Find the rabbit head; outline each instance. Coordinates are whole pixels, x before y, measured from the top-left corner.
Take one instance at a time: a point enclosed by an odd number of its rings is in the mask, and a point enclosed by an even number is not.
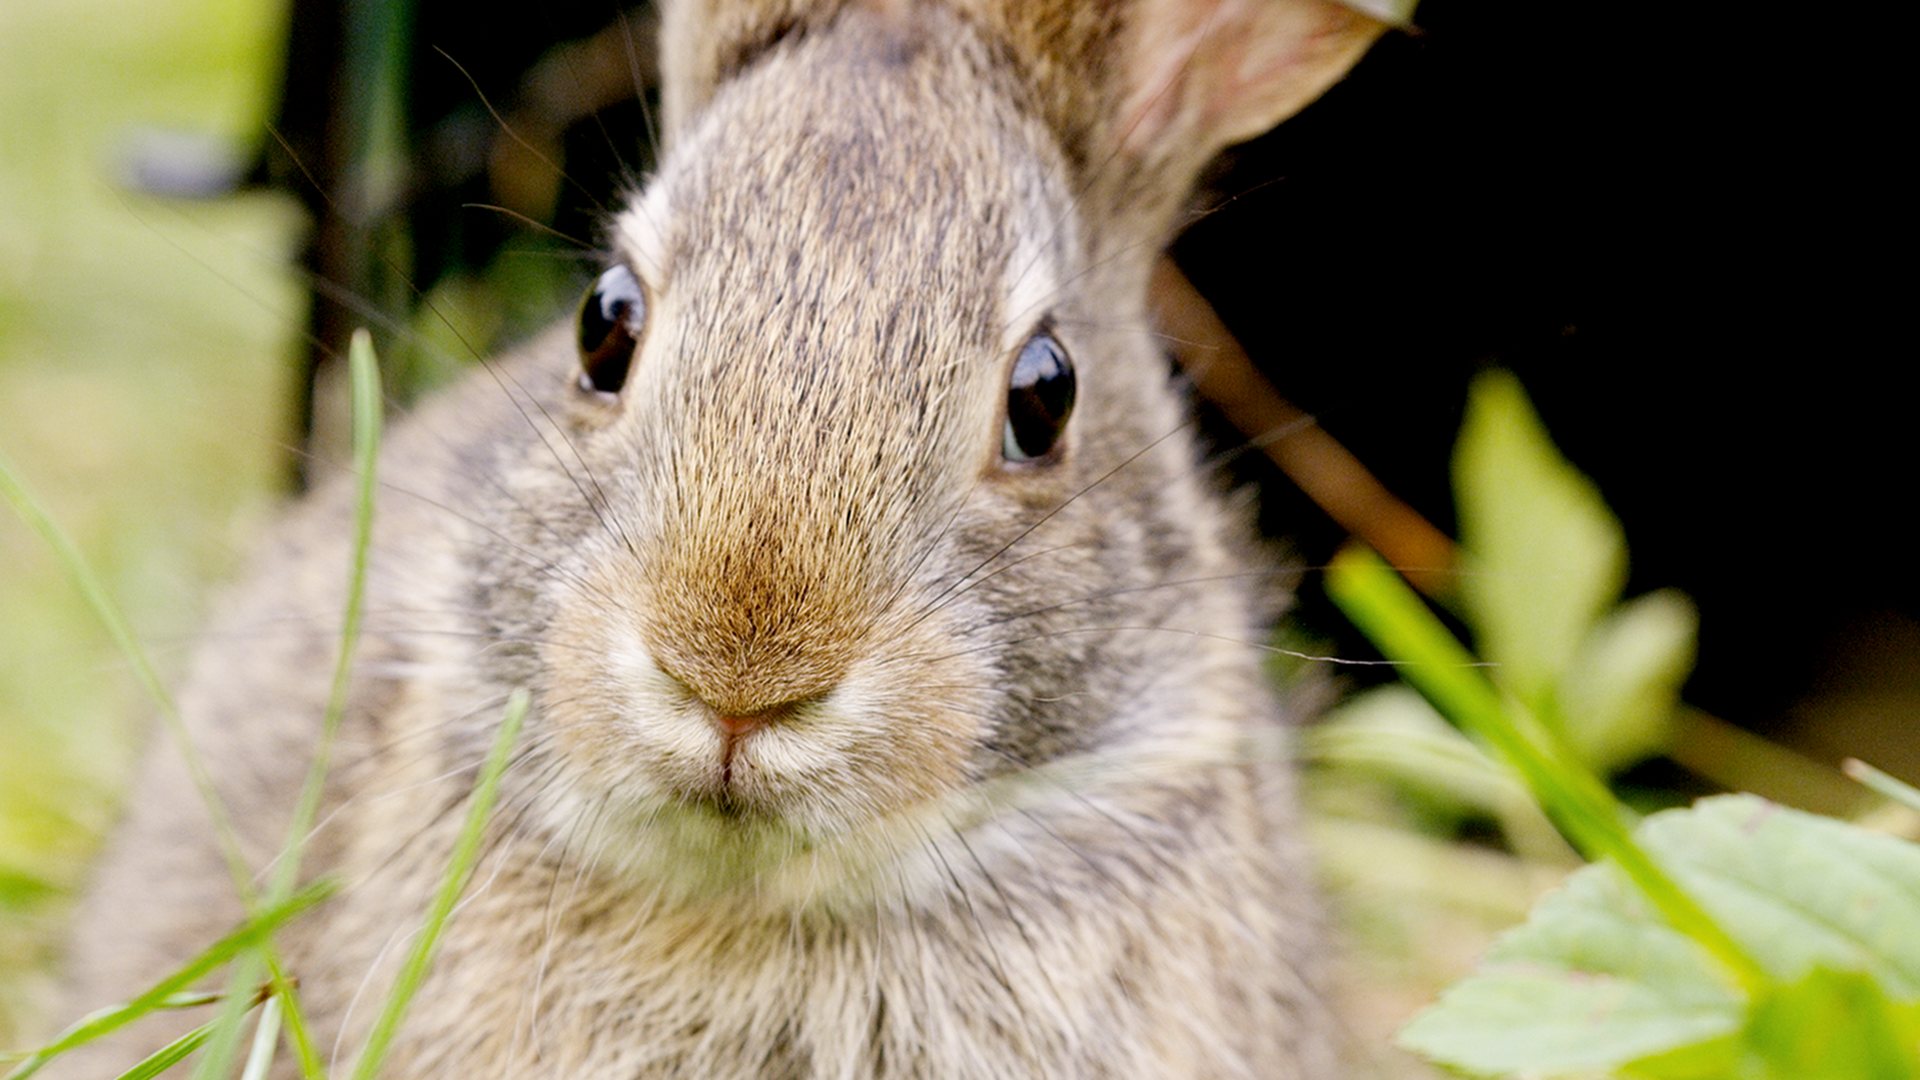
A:
[[[494,592],[515,610],[536,593],[541,699],[557,769],[556,821],[591,821],[600,856],[652,877],[740,873],[1072,754],[1196,738],[1244,726],[1245,704],[1219,708],[1220,691],[1256,698],[1246,593],[1144,311],[1147,272],[1196,173],[1223,144],[1259,131],[1313,97],[1369,43],[1381,24],[1323,0],[1071,4],[740,4],[713,0],[669,6],[663,25],[668,154],[611,231],[616,260],[582,309],[579,383],[559,409],[569,453],[522,470],[523,546],[559,552],[539,584]]]

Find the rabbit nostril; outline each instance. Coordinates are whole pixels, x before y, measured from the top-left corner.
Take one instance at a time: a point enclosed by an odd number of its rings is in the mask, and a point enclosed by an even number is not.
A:
[[[745,737],[764,724],[767,717],[763,714],[741,716],[737,715],[718,714],[714,715],[714,724],[729,741]]]

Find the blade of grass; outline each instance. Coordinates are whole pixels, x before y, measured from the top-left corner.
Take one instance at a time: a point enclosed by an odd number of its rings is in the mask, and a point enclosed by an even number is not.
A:
[[[381,395],[378,368],[368,331],[360,329],[353,333],[348,356],[352,395],[352,426],[357,486],[349,578],[337,661],[320,737],[306,781],[267,895],[277,900],[291,891],[318,811],[349,689],[363,614],[366,575],[372,528],[377,459],[381,436]]]
[[[297,988],[284,970],[276,957],[269,956],[274,998],[284,1002],[282,1019],[284,1023],[304,1080],[326,1080],[324,1067],[320,1060],[311,1032],[299,1003]]]
[[[194,1029],[118,1076],[115,1080],[150,1080],[184,1059],[205,1043],[212,1031],[219,1021],[215,1020]]]
[[[369,1035],[353,1073],[354,1080],[373,1080],[376,1076],[411,1001],[429,971],[438,942],[477,861],[484,827],[491,813],[518,734],[529,705],[528,692],[520,688],[510,698],[502,724],[476,782],[463,826],[424,924]]]
[[[253,1042],[241,1080],[266,1080],[267,1071],[271,1066],[281,1026],[282,1008],[282,997],[276,993],[269,995],[263,1006],[256,1028]]]
[[[381,397],[377,361],[366,329],[354,332],[349,349],[352,429],[357,480],[355,518],[342,629],[332,685],[312,763],[266,894],[270,900],[286,894],[294,885],[320,803],[352,677],[353,661],[359,638],[374,506],[375,479],[381,426]],[[230,975],[228,1000],[194,1072],[195,1080],[216,1080],[229,1074],[240,1047],[244,1010],[240,993],[268,975],[277,987],[289,985],[284,971],[258,957],[243,957]],[[304,1076],[318,1080],[323,1070],[302,1022],[294,1023],[296,1049]],[[294,1013],[299,1012],[296,998],[286,997]]]
[[[187,1007],[213,1000],[205,995],[182,993],[186,986],[232,959],[283,923],[325,899],[334,889],[332,882],[320,882],[301,890],[281,904],[267,907],[234,932],[217,941],[146,992],[128,1002],[97,1011],[74,1024],[51,1043],[34,1052],[6,1075],[5,1080],[25,1080],[49,1061],[68,1050],[101,1037],[158,1009]]]
[[[1842,771],[1849,777],[1889,800],[1920,813],[1920,790],[1913,787],[1882,771],[1857,759],[1849,758],[1842,763]]]
[[[251,872],[239,847],[237,834],[229,814],[171,696],[125,618],[79,550],[25,484],[6,457],[0,453],[0,494],[21,518],[43,540],[105,628],[158,709],[165,724],[184,757],[191,776],[213,820],[216,836],[234,882],[249,910],[256,905]]]
[[[1604,785],[1573,758],[1537,719],[1499,692],[1482,667],[1426,606],[1408,584],[1369,549],[1350,543],[1335,555],[1326,573],[1326,592],[1384,656],[1399,663],[1402,676],[1446,717],[1494,750],[1519,774],[1570,841],[1590,859],[1612,857],[1676,929],[1686,933],[1722,962],[1750,994],[1767,985],[1759,965],[1632,840],[1624,811]]]
[[[267,895],[275,900],[292,890],[318,812],[350,686],[364,610],[365,585],[374,513],[378,454],[381,441],[382,401],[378,365],[369,334],[362,328],[354,333],[348,352],[354,457],[357,480],[350,569],[339,650],[331,691],[314,757]],[[290,979],[277,961],[268,957],[277,999],[285,1002],[287,1028],[304,1078],[308,1080],[323,1080],[325,1073]]]
[[[269,979],[269,972],[258,949],[245,951],[238,956],[229,971],[220,1014],[209,1025],[208,1035],[203,1041],[207,1051],[199,1058],[192,1075],[196,1080],[221,1080],[231,1075],[231,1068],[243,1031],[244,1016],[253,1006],[251,989]]]

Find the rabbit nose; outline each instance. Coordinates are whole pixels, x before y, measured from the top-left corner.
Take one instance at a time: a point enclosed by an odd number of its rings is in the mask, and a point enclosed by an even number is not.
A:
[[[768,716],[764,712],[750,715],[741,715],[718,713],[714,715],[713,722],[723,736],[730,742],[738,741],[764,725]]]

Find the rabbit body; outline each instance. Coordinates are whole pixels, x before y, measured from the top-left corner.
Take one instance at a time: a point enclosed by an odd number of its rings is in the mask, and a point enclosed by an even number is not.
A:
[[[475,875],[393,1051],[387,1076],[631,1080],[642,1077],[1330,1077],[1337,1055],[1318,984],[1322,938],[1295,824],[1282,718],[1261,678],[1256,573],[1203,474],[1144,308],[1148,270],[1200,164],[1235,131],[1197,104],[1138,91],[1139,73],[1202,71],[1114,54],[1180,34],[1140,29],[1154,3],[993,9],[902,4],[727,4],[666,11],[668,155],[609,231],[614,256],[646,289],[631,370],[615,391],[582,388],[573,328],[560,326],[418,412],[387,443],[355,687],[308,865],[341,879],[341,893],[279,935],[304,1006],[343,1064],[359,1045],[439,879],[509,692],[527,686],[534,701]],[[215,626],[181,697],[256,866],[275,856],[319,728],[349,555],[350,491],[337,483],[296,508]],[[81,916],[75,1001],[119,1000],[230,927],[241,913],[184,768],[157,754]],[[1007,458],[1008,365],[1042,331],[1070,355],[1078,392],[1057,444],[1033,462]],[[1282,112],[1337,75],[1378,26],[1318,0],[1272,7],[1336,46]]]

